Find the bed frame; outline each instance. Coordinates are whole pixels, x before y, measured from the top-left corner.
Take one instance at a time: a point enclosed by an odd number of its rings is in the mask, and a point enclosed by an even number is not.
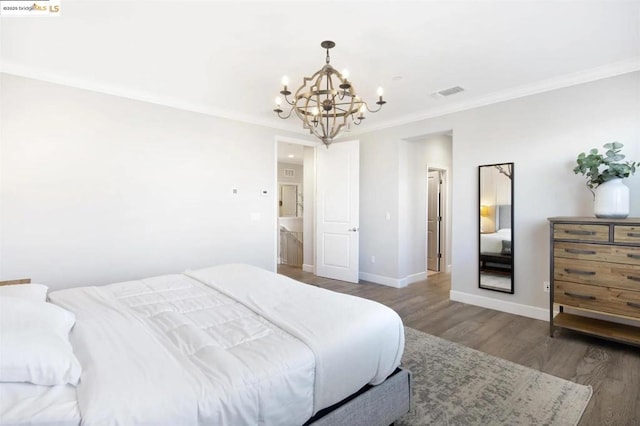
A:
[[[489,271],[510,273],[512,268],[511,266],[513,261],[511,255],[505,255],[500,253],[482,252],[480,254],[480,267],[481,271]]]
[[[399,367],[383,382],[377,386],[366,385],[357,392],[332,406],[321,410],[304,424],[304,426],[331,426],[338,425],[361,426],[389,426],[410,410],[411,402],[411,372]],[[5,281],[0,281],[0,286],[5,285],[27,284],[31,283],[31,278]]]
[[[331,426],[338,425],[361,426],[389,426],[410,410],[411,402],[411,373],[407,370],[398,367],[383,383],[375,386],[367,385],[359,391],[342,401],[319,412],[306,422],[304,426]]]

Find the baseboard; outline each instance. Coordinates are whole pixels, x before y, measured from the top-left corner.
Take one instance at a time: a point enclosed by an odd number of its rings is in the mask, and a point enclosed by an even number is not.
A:
[[[400,280],[399,279],[400,285],[400,287],[404,287],[408,285],[419,281],[424,280],[427,278],[427,272],[425,271],[426,272],[422,272],[410,275]]]
[[[408,285],[412,283],[426,279],[427,274],[426,272],[422,272],[415,274],[410,275],[401,279],[388,277],[364,272],[360,272],[358,277],[362,280],[391,287],[398,288],[406,287]]]
[[[362,280],[391,287],[398,288],[402,287],[400,284],[400,280],[388,277],[364,272],[359,272],[359,279]]]
[[[451,290],[450,293],[450,300],[469,304],[513,314],[549,322],[549,310],[547,309],[530,306],[507,301],[500,300],[478,295]]]
[[[314,273],[314,265],[304,264],[302,266],[302,270],[306,272]]]

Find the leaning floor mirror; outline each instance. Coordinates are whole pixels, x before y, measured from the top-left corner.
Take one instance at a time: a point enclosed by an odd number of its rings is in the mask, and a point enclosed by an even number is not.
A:
[[[513,223],[514,163],[479,165],[479,288],[514,294],[514,258]]]

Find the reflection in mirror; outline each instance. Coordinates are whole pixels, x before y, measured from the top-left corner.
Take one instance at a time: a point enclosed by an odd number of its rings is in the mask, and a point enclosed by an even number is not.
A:
[[[298,217],[298,185],[294,184],[280,184],[279,216],[280,217]]]
[[[514,171],[514,163],[495,164],[479,166],[479,288],[499,291],[514,294],[513,210]]]

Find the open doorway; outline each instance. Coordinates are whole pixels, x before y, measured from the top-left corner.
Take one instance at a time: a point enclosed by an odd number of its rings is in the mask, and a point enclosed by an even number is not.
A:
[[[276,254],[275,262],[277,267],[284,264],[289,268],[295,268],[313,272],[313,251],[314,237],[313,228],[314,224],[313,211],[315,184],[314,142],[282,137],[276,137],[276,153],[277,163],[275,188],[276,200],[276,222],[275,226]]]
[[[278,217],[278,264],[301,268],[303,263],[304,225],[304,197],[303,193],[304,181],[303,145],[279,142],[278,147],[278,173],[277,177],[278,185],[277,197]]]
[[[447,175],[447,170],[433,167],[428,167],[427,172],[427,234],[426,238],[427,246],[426,252],[427,276],[443,271],[445,269],[444,262],[444,255],[445,249],[447,216],[445,211],[446,199],[445,182]]]
[[[406,220],[405,229],[407,253],[407,269],[405,275],[421,276],[425,277],[442,272],[450,272],[451,250],[451,231],[450,186],[452,163],[452,150],[453,134],[451,130],[407,138],[401,146],[404,150],[403,176],[406,180]]]

